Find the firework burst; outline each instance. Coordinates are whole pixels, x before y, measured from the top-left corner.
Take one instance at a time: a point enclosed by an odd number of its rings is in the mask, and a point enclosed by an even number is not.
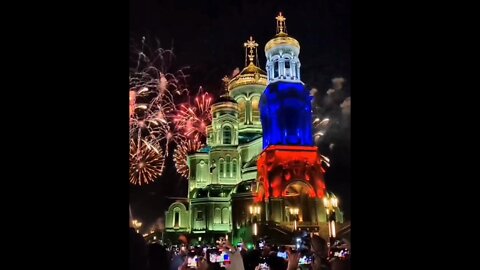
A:
[[[190,140],[186,140],[179,144],[178,144],[173,155],[173,160],[174,160],[177,171],[181,176],[187,178],[189,174],[188,164],[187,163],[187,159],[188,155],[196,152],[202,148],[202,143],[198,141]]]
[[[172,67],[175,56],[172,50],[166,50],[162,48],[152,49],[147,43],[143,36],[140,48],[134,47],[131,55],[130,84],[130,88],[140,92],[141,96],[149,98],[153,95],[156,97],[156,101],[164,104],[173,105],[173,95],[182,95],[186,93],[188,96],[188,91],[186,87],[186,80],[188,76],[184,72],[189,67],[184,67],[174,72],[168,72]]]
[[[137,141],[131,138],[130,143],[130,183],[137,185],[147,184],[154,181],[162,174],[164,167],[164,162],[165,160],[160,145],[154,140],[141,139]]]
[[[177,132],[183,134],[186,139],[192,140],[196,142],[201,142],[205,141],[207,133],[207,126],[212,122],[212,116],[210,111],[213,99],[211,95],[207,92],[203,92],[201,88],[199,92],[195,98],[193,104],[181,104],[178,109],[177,113],[173,119]]]
[[[181,141],[181,137],[175,134],[175,130],[169,120],[176,110],[176,99],[189,94],[186,88],[186,76],[182,69],[175,72],[169,72],[174,56],[172,51],[160,48],[152,50],[146,43],[143,37],[140,49],[133,49],[131,58],[129,102],[130,128],[130,183],[139,185],[146,184],[155,180],[162,174],[165,159],[169,152],[169,144]]]

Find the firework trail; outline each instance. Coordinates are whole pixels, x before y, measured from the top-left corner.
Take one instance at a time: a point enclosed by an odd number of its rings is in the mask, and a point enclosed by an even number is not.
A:
[[[314,137],[315,141],[316,141],[320,140],[322,136],[324,136],[328,129],[331,123],[329,118],[319,119],[321,118],[315,118],[313,122],[314,132],[315,130]]]

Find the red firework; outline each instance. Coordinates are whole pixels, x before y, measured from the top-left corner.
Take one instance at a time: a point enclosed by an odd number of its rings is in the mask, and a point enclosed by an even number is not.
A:
[[[193,104],[181,104],[176,114],[173,119],[177,132],[181,133],[188,139],[192,140],[196,142],[202,142],[206,139],[207,131],[207,127],[211,122],[212,116],[210,111],[213,99],[211,95],[207,92],[203,93],[200,89],[200,93],[195,97]]]

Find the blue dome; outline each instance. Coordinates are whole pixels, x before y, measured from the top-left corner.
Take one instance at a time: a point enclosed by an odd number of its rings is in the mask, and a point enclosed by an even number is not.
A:
[[[261,120],[263,131],[263,150],[270,145],[294,145],[313,146],[314,142],[313,140],[312,125],[311,99],[309,92],[301,82],[297,83],[278,81],[268,85],[260,99],[260,108]]]

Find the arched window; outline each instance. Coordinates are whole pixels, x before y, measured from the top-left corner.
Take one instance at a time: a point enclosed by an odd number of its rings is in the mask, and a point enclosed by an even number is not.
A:
[[[180,221],[180,209],[179,207],[175,207],[173,211],[174,216],[173,217],[173,227],[179,227]]]
[[[279,76],[279,64],[278,60],[275,60],[274,63],[274,72],[273,77],[276,78]]]
[[[226,173],[227,177],[231,177],[231,173],[229,172],[231,172],[230,165],[231,167],[230,156],[227,156],[226,159]]]
[[[229,211],[227,207],[224,207],[222,210],[222,223],[224,224],[228,224],[229,222]]]
[[[285,75],[286,77],[290,77],[292,75],[290,71],[290,60],[291,59],[287,58],[285,60],[284,66],[285,64]]]
[[[232,164],[232,173],[233,177],[236,177],[237,175],[237,160],[235,159],[233,159]]]
[[[214,213],[214,223],[216,224],[220,224],[221,222],[221,212],[220,208],[215,208]]]
[[[203,211],[199,210],[197,210],[196,222],[197,221],[202,221],[203,219]]]
[[[194,167],[192,167],[192,169],[190,173],[191,177],[197,181],[198,182],[204,182],[206,179],[205,173],[206,169],[205,170],[206,164],[204,160],[202,160]]]
[[[296,75],[296,67],[295,60],[294,62],[292,58],[291,65],[291,69],[290,67],[291,73],[291,75],[294,80],[297,76]]]
[[[230,126],[225,126],[223,129],[223,144],[229,145],[230,143],[231,145],[232,135],[232,131]]]
[[[239,118],[238,116],[239,123],[245,123],[246,115],[246,99],[243,97],[242,97],[237,100],[239,111]]]
[[[224,165],[225,167],[224,163],[225,163],[223,158],[222,158],[220,159],[219,160],[219,176],[222,176],[223,178],[224,174]]]
[[[260,97],[258,96],[253,96],[251,100],[252,112],[252,122],[255,124],[259,124],[260,122],[260,118],[259,103]]]

